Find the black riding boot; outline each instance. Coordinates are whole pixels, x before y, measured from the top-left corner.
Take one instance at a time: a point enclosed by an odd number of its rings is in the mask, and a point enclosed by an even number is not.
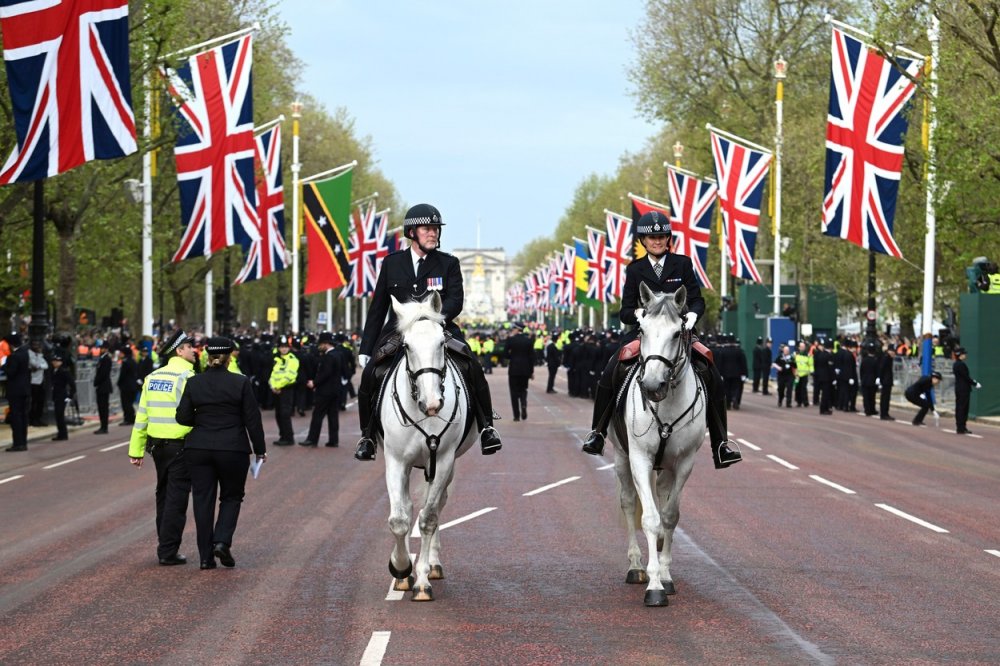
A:
[[[359,460],[375,460],[376,452],[376,445],[371,436],[373,425],[373,399],[378,387],[376,375],[376,368],[373,362],[369,362],[363,371],[358,389],[358,409],[361,432],[361,438],[358,443],[355,458]]]
[[[725,402],[725,393],[722,379],[716,367],[706,362],[699,361],[693,365],[705,384],[707,395],[707,419],[714,465],[716,469],[721,469],[742,460],[742,456],[738,449],[734,450],[729,445],[727,417]]]
[[[612,415],[614,406],[613,393],[613,377],[618,364],[614,356],[605,368],[597,385],[592,420],[592,430],[587,436],[582,448],[583,452],[592,455],[602,455],[605,443],[605,439]]]
[[[474,394],[475,398],[476,418],[478,427],[481,432],[480,439],[482,455],[492,455],[501,449],[502,445],[499,435],[493,425],[493,413],[491,395],[482,366],[474,358],[467,358],[465,363],[466,369],[466,376],[469,381],[469,388]]]

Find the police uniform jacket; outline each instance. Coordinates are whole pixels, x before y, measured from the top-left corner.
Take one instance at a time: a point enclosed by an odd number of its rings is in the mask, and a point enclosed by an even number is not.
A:
[[[862,386],[870,387],[875,386],[877,377],[878,361],[873,355],[865,354],[862,358],[860,365],[860,382]]]
[[[102,353],[99,358],[93,382],[97,395],[108,395],[112,392],[111,373],[111,358],[109,353]]]
[[[817,349],[813,354],[814,376],[816,382],[828,382],[833,380],[833,356],[829,351]]]
[[[63,402],[74,394],[75,387],[73,379],[68,369],[64,365],[57,369],[53,370],[51,379],[52,383],[52,399],[54,403],[58,404]]]
[[[560,366],[562,359],[562,351],[557,346],[555,342],[550,342],[545,348],[545,358],[548,368],[557,368]]]
[[[464,292],[461,268],[458,258],[440,251],[432,251],[425,256],[419,271],[415,276],[411,251],[408,249],[388,255],[383,261],[367,316],[359,353],[371,356],[384,332],[396,331],[396,317],[391,305],[390,296],[394,296],[401,304],[423,298],[432,291],[438,291],[442,301],[442,313],[445,317],[445,328],[456,338],[465,341],[454,320],[462,311],[464,303]]]
[[[641,307],[639,300],[640,283],[645,283],[653,292],[672,293],[683,285],[687,291],[687,309],[698,314],[699,320],[705,313],[705,303],[695,276],[691,259],[685,256],[668,252],[662,259],[663,269],[658,279],[652,265],[647,257],[633,261],[626,267],[621,310],[619,316],[623,324],[634,325],[638,323],[634,312]]]
[[[138,370],[137,365],[130,353],[127,353],[120,366],[120,371],[117,385],[120,389],[133,392],[137,391],[139,387]]]
[[[527,377],[532,375],[534,367],[534,353],[532,342],[525,333],[520,333],[508,339],[505,350],[505,354],[509,360],[508,365],[508,372],[510,376],[514,376]]]
[[[318,361],[313,382],[314,391],[316,396],[331,398],[338,395],[342,386],[341,382],[344,376],[343,367],[343,355],[334,347],[321,354]]]
[[[906,389],[905,395],[909,398],[917,399],[921,395],[925,396],[927,400],[929,400],[931,405],[935,405],[932,397],[933,383],[933,378],[929,375],[923,375]]]
[[[29,359],[28,348],[25,344],[8,356],[3,368],[7,378],[6,395],[10,397],[27,397],[31,394]]]
[[[894,382],[893,375],[893,358],[887,354],[883,354],[879,359],[878,372],[878,376],[881,386],[884,388],[893,386]]]
[[[953,371],[955,378],[955,393],[969,396],[976,382],[970,375],[967,364],[961,360],[957,360],[953,365]]]
[[[152,372],[145,379],[130,439],[129,456],[133,458],[143,458],[148,438],[182,440],[192,429],[188,426],[179,424],[176,419],[176,411],[188,379],[194,375],[193,364],[178,356],[172,356],[164,366]]]
[[[244,375],[230,372],[225,368],[213,368],[191,377],[187,382],[176,412],[176,419],[179,424],[193,427],[185,439],[185,448],[243,452],[259,455],[266,453],[266,448],[260,411],[250,380]]]

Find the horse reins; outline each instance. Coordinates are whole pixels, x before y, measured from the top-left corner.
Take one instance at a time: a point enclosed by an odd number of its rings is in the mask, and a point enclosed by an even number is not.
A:
[[[434,480],[436,473],[436,454],[441,439],[455,420],[460,396],[458,382],[455,385],[455,398],[452,413],[442,431],[436,435],[428,433],[421,425],[406,412],[401,402],[395,380],[393,383],[393,398],[405,424],[410,423],[425,437],[425,441],[430,453],[428,463],[424,471],[425,481],[429,483]],[[404,353],[405,370],[409,378],[412,398],[417,400],[416,378],[421,374],[428,372],[439,374],[443,391],[448,361],[446,356],[444,368],[436,368],[428,367],[419,369],[414,372],[409,369],[408,358]]]

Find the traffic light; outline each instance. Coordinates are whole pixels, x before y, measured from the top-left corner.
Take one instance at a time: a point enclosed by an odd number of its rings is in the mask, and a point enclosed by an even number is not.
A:
[[[300,304],[300,317],[298,330],[301,331],[307,330],[310,321],[311,309],[311,302],[307,299],[303,299]]]

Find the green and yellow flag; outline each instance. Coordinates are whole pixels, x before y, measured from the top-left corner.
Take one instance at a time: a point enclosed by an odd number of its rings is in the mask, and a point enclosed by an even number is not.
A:
[[[348,250],[348,241],[351,223],[350,218],[352,178],[353,170],[348,170],[331,178],[303,185],[303,201],[308,250],[308,263],[305,290],[306,295],[318,293],[347,285],[350,273]]]

